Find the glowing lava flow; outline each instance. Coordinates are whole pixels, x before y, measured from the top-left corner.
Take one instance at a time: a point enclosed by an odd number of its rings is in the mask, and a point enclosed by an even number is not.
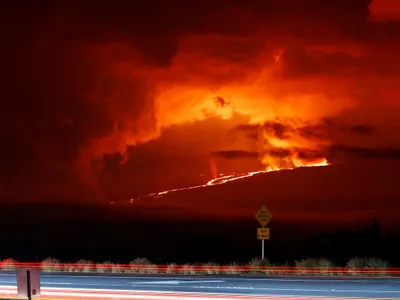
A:
[[[217,178],[211,180],[204,184],[189,187],[172,189],[159,192],[153,193],[137,198],[137,200],[141,199],[150,198],[162,198],[164,195],[176,192],[196,189],[206,187],[219,185],[238,180],[254,176],[255,175],[272,172],[286,170],[292,170],[297,168],[306,167],[317,167],[328,166],[330,165],[326,159],[318,163],[302,165],[297,167],[292,168],[272,169],[263,170],[259,171],[255,171],[241,174],[236,174],[224,175]],[[130,202],[133,203],[135,199],[131,199]]]

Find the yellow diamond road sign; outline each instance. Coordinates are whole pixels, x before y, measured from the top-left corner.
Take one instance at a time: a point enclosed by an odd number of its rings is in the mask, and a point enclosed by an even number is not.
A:
[[[258,228],[257,231],[257,235],[258,239],[263,240],[269,240],[270,238],[270,228]]]
[[[266,206],[262,206],[258,213],[257,213],[256,217],[262,227],[264,227],[268,224],[272,217],[272,216],[268,210],[267,210]]]

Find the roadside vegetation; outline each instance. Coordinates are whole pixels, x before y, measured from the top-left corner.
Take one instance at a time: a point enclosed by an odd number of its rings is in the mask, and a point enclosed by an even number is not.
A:
[[[158,265],[154,264],[146,258],[139,257],[133,260],[128,264],[121,264],[109,261],[99,262],[94,262],[82,259],[76,262],[62,262],[54,258],[47,258],[39,263],[20,263],[10,258],[0,261],[0,269],[4,271],[12,271],[19,267],[24,267],[39,268],[44,272],[92,273],[111,273],[118,274],[122,273],[139,274],[158,274],[213,275],[221,274],[232,275],[242,274],[245,275],[271,275],[328,276],[400,276],[400,271],[395,269],[391,269],[388,262],[378,258],[362,258],[356,257],[349,260],[345,266],[338,266],[329,260],[324,258],[308,258],[294,261],[295,264],[275,265],[266,259],[260,259],[256,258],[251,260],[246,264],[233,263],[226,265],[220,265],[214,262],[210,262],[203,264],[186,264],[180,265],[173,263],[166,265]]]

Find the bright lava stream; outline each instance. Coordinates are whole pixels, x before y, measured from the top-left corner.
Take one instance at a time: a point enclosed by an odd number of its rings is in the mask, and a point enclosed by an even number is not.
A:
[[[241,174],[237,174],[223,175],[211,180],[204,184],[189,187],[172,189],[167,190],[150,194],[134,199],[129,200],[132,204],[136,200],[150,198],[161,198],[165,195],[171,193],[182,191],[191,190],[206,187],[219,185],[253,176],[259,174],[267,173],[276,171],[287,170],[292,170],[296,168],[307,167],[316,167],[327,166],[331,165],[326,161],[321,162],[313,164],[304,165],[297,167],[291,168],[277,169],[279,168],[274,169],[270,169],[259,171],[255,171]]]

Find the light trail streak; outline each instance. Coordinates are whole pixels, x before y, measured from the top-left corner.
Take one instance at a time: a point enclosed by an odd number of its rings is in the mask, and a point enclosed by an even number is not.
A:
[[[61,288],[42,288],[40,297],[38,299],[50,299],[54,300],[59,299],[95,299],[99,300],[104,299],[115,299],[162,300],[218,300],[225,299],[248,300],[262,299],[269,300],[342,300],[349,299],[356,300],[367,299],[365,298],[350,298],[328,297],[306,296],[252,295],[233,294],[213,293],[196,293],[186,292],[170,293],[159,291],[140,291],[122,290],[100,289]],[[17,298],[17,290],[15,286],[0,286],[0,296],[6,296],[9,298]]]

